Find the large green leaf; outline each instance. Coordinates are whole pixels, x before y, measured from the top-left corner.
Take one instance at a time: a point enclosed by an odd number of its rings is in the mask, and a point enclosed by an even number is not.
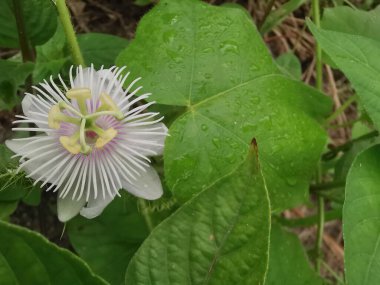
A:
[[[4,60],[0,59],[0,110],[6,109],[10,110],[19,103],[21,102],[21,98],[17,95],[18,88],[23,85],[27,77],[31,74],[33,70],[34,64],[30,63],[25,63],[15,62],[8,60]]]
[[[309,20],[309,26],[313,33],[324,50],[336,64],[338,68],[342,70],[351,82],[356,90],[363,106],[371,117],[378,129],[380,125],[380,59],[378,55],[380,54],[380,39],[378,29],[380,22],[380,8],[375,11],[368,12],[334,13],[336,17],[341,16],[341,21],[345,21],[350,17],[354,17],[349,21],[355,24],[352,28],[338,28],[338,32],[329,30],[317,29]],[[330,29],[330,25],[325,24]],[[364,20],[365,16],[368,19]]]
[[[355,35],[371,38],[375,40],[380,41],[380,29],[378,28],[380,25],[380,5],[375,9],[371,11],[364,11],[356,9],[346,6],[337,6],[339,7],[325,9],[323,14],[323,18],[321,22],[321,26],[323,29]]]
[[[216,284],[220,285],[241,284],[263,284],[267,268],[269,244],[270,224],[270,212],[268,195],[263,177],[258,165],[256,155],[252,150],[246,160],[241,166],[228,176],[202,192],[184,205],[170,217],[155,228],[151,234],[145,241],[131,261],[127,271],[125,284]]]
[[[117,61],[118,66],[129,65],[133,73],[132,78],[143,76],[142,84],[146,90],[153,93],[151,99],[163,104],[187,106],[187,111],[174,122],[169,131],[171,136],[167,138],[164,153],[166,181],[177,199],[185,200],[211,185],[233,170],[243,161],[249,143],[254,136],[261,147],[262,167],[268,183],[273,210],[278,210],[293,206],[305,200],[309,182],[326,139],[325,133],[317,123],[330,109],[329,100],[314,90],[298,82],[282,76],[251,20],[243,10],[234,8],[216,7],[197,1],[181,0],[183,1],[162,1],[142,19],[138,28],[135,40],[122,52]]]
[[[142,217],[138,212],[136,206],[136,200],[125,195],[121,198],[115,199],[105,210],[100,216],[92,220],[77,217],[68,223],[68,231],[71,243],[80,256],[90,265],[94,272],[101,276],[112,284],[123,284],[128,263],[142,242],[148,235],[148,230]]]
[[[345,245],[345,261],[346,277],[348,284],[352,285],[373,284],[378,284],[380,281],[380,195],[379,187],[380,183],[380,146],[378,145],[370,148],[358,155],[351,168],[348,175],[346,185],[346,193],[343,211],[343,229]]]
[[[106,284],[103,280],[96,276],[89,270],[88,266],[72,253],[64,249],[62,249],[51,243],[39,234],[23,228],[2,222],[0,222],[0,278],[1,284],[8,285],[14,284],[27,285],[31,284],[36,285],[40,285],[52,284],[56,285],[93,284]]]
[[[106,34],[98,33],[87,33],[78,35],[78,41],[86,63],[87,65],[94,64],[94,67],[98,69],[103,65],[106,69],[113,65],[118,54],[128,45],[128,41],[120,37],[115,36]]]
[[[53,0],[21,0],[21,2],[27,37],[34,46],[42,44],[48,40],[54,33],[57,25],[57,15]],[[0,3],[0,47],[17,48],[19,45],[16,21],[13,9],[13,0],[2,0]]]
[[[265,285],[306,285],[304,284],[311,285],[322,284],[322,281],[311,267],[305,252],[297,236],[282,229],[278,224],[274,223],[271,229],[271,238],[270,249],[269,268],[266,280]]]
[[[64,32],[62,25],[58,23],[57,28],[54,34],[47,42],[42,45],[36,47],[36,64],[35,69],[33,73],[33,80],[37,83],[52,76],[56,76],[61,70],[65,64],[69,61],[70,57],[66,48],[66,40]]]

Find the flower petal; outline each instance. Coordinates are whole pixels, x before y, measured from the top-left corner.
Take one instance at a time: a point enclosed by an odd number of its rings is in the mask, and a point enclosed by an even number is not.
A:
[[[112,201],[114,197],[109,196],[111,195],[106,195],[106,199],[101,195],[100,194],[97,198],[89,201],[86,207],[83,207],[80,212],[81,215],[86,218],[91,219],[96,217],[100,215],[108,204]]]
[[[133,184],[130,183],[122,178],[122,184],[124,189],[134,195],[148,200],[153,200],[157,199],[161,197],[163,193],[163,191],[160,179],[155,169],[151,166],[146,169],[146,172],[142,172],[137,181],[133,181]]]
[[[62,222],[66,222],[76,216],[84,206],[86,202],[84,197],[82,197],[78,202],[76,199],[72,199],[71,195],[68,195],[64,198],[58,197],[57,205],[58,219]]]

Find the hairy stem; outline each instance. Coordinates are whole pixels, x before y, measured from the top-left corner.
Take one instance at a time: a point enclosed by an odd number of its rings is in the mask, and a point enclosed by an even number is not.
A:
[[[71,20],[70,13],[66,4],[65,0],[56,0],[56,5],[61,23],[63,27],[67,41],[69,46],[73,61],[76,65],[80,65],[85,66],[84,58],[83,57],[79,46]]]

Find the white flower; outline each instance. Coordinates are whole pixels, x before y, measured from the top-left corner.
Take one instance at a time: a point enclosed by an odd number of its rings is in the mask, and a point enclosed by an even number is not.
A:
[[[60,75],[59,79],[62,89],[50,78],[50,82],[45,81],[35,88],[37,95],[27,94],[22,102],[23,116],[16,116],[21,119],[14,123],[34,123],[36,127],[25,125],[12,129],[18,131],[30,131],[40,133],[32,137],[8,140],[5,144],[21,158],[19,170],[23,169],[27,175],[35,180],[34,184],[42,182],[41,188],[50,182],[47,191],[58,191],[58,219],[64,223],[79,213],[84,217],[91,218],[98,216],[119,192],[120,189],[124,189],[136,196],[151,200],[159,198],[163,192],[159,177],[151,165],[148,156],[161,154],[168,129],[160,122],[163,118],[155,119],[158,113],[143,112],[155,102],[141,103],[151,94],[145,94],[135,97],[142,87],[133,88],[139,78],[133,81],[125,91],[122,87],[129,74],[128,72],[123,78],[121,74],[124,69],[114,67],[97,71],[93,68],[76,67],[76,78],[73,80],[73,66],[70,70],[70,87],[66,86]]]

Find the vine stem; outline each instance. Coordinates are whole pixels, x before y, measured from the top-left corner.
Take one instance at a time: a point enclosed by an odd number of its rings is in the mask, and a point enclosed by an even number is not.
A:
[[[316,253],[316,257],[315,262],[316,270],[320,275],[321,261],[321,249],[323,240],[323,236],[325,219],[325,202],[323,196],[318,195],[318,214],[317,237],[315,247]],[[317,41],[315,50],[316,54],[316,88],[321,91],[323,91],[322,62],[322,51],[320,46]],[[320,4],[319,0],[312,0],[312,4],[313,18],[315,25],[320,29]],[[318,166],[317,177],[317,183],[321,183],[322,178],[321,171],[321,166],[320,162]]]
[[[65,0],[56,0],[56,5],[60,20],[64,30],[68,44],[69,46],[73,61],[76,65],[80,65],[85,66],[84,58],[83,57],[77,40],[73,25],[72,24],[69,10],[66,4]]]
[[[138,204],[140,211],[144,218],[147,226],[150,232],[154,229],[154,225],[150,215],[149,212],[147,204],[145,200],[141,198],[138,199]]]

